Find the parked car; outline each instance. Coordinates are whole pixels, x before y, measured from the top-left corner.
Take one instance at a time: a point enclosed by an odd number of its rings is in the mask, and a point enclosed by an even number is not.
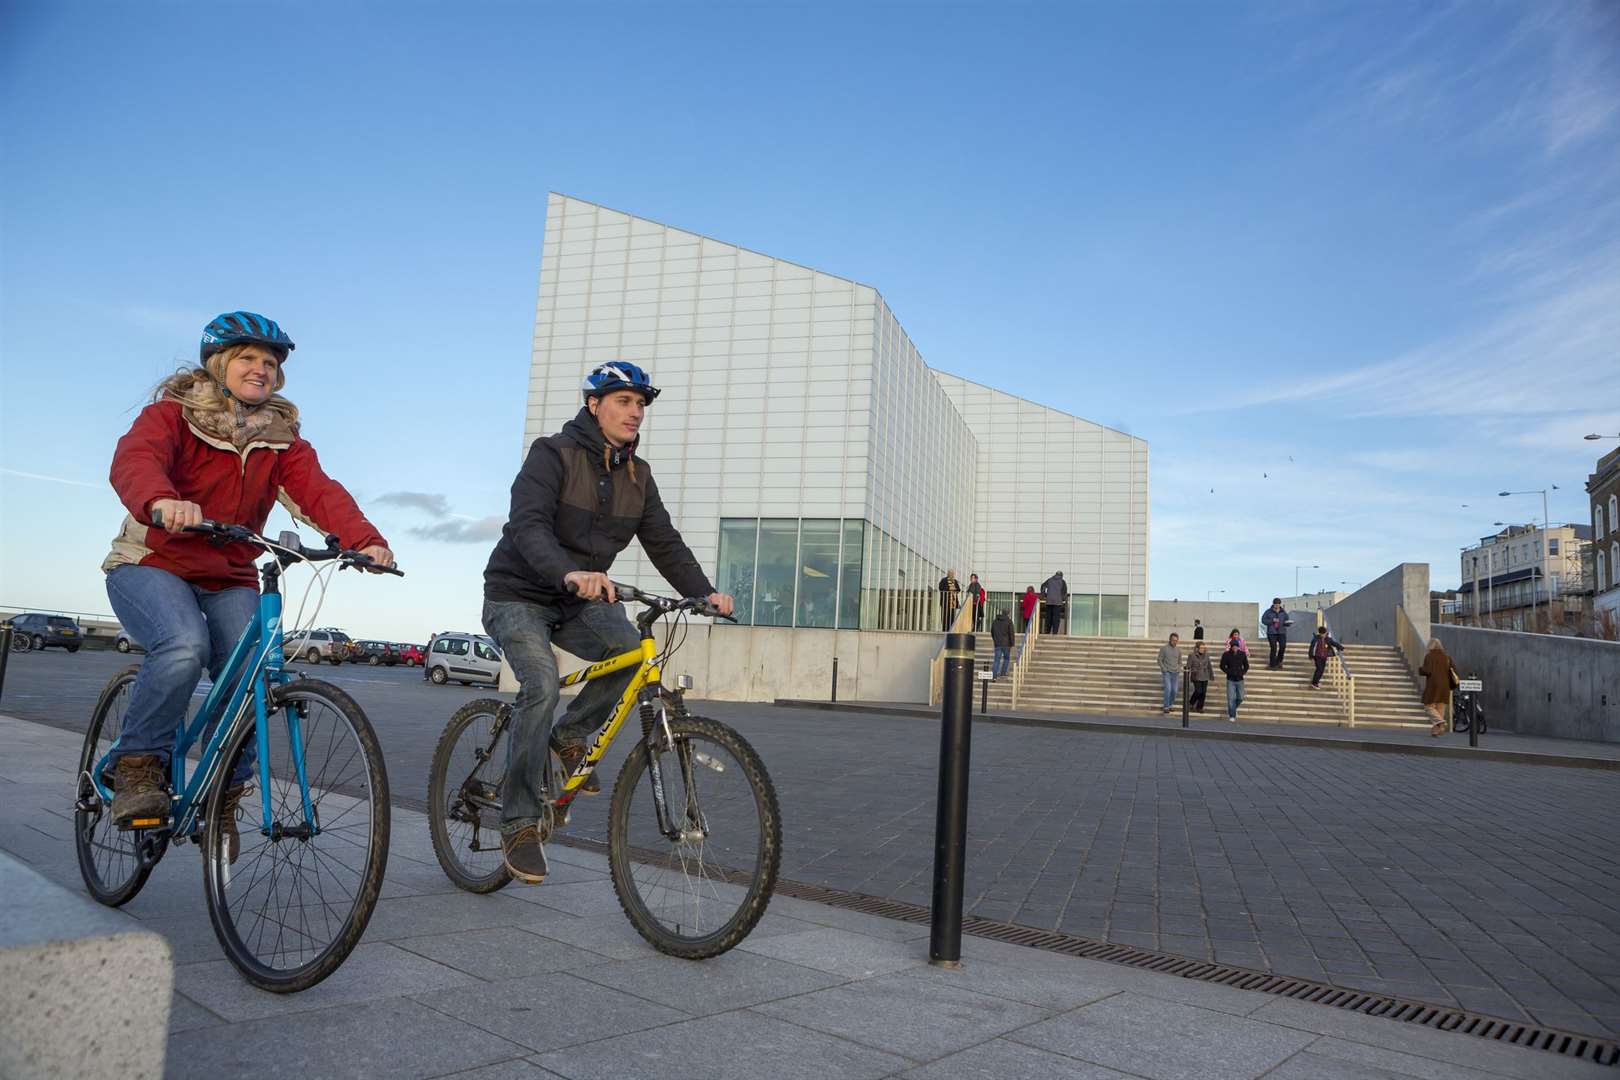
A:
[[[408,667],[419,666],[423,661],[426,651],[423,646],[410,643],[395,643],[394,647],[402,662]]]
[[[502,656],[487,636],[464,633],[449,632],[435,635],[430,641],[424,666],[424,677],[438,685],[444,685],[453,679],[465,686],[475,682],[498,683]]]
[[[50,647],[59,647],[75,654],[83,644],[83,634],[75,619],[69,617],[49,615],[42,613],[24,613],[11,618],[7,625],[11,626],[15,636],[25,636],[34,651]]]
[[[284,659],[300,659],[313,664],[323,660],[337,666],[348,658],[353,643],[347,634],[340,630],[329,628],[307,631],[287,638],[283,644]]]
[[[374,667],[383,664],[394,666],[400,662],[400,657],[393,643],[377,640],[357,640],[347,658],[350,662],[367,664]]]
[[[115,642],[115,649],[121,653],[128,653],[132,651],[145,652],[144,646],[134,639],[125,631],[120,631]]]

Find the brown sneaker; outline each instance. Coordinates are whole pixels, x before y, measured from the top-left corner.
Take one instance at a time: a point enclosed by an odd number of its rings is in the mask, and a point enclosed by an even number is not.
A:
[[[155,755],[126,755],[119,758],[114,769],[114,798],[110,809],[114,821],[120,828],[160,826],[168,821],[171,801],[166,788],[167,771],[161,758]]]
[[[237,821],[239,807],[248,790],[248,786],[245,782],[227,789],[223,796],[221,837],[223,850],[229,864],[233,864],[238,860],[240,849],[240,838]]]
[[[529,884],[541,884],[548,873],[548,867],[536,826],[524,826],[512,833],[502,833],[503,864],[514,879]]]
[[[565,776],[573,773],[587,755],[587,748],[582,744],[576,744],[558,748],[556,752],[561,762]],[[584,780],[579,790],[584,795],[600,794],[601,789],[594,770]]]

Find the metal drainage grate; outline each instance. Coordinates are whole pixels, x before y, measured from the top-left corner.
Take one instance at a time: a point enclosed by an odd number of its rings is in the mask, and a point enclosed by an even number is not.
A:
[[[962,932],[973,936],[1263,993],[1559,1054],[1608,1066],[1620,1065],[1620,1043],[1456,1009],[1406,1000],[1263,971],[1193,959],[965,915]],[[930,924],[930,911],[926,907],[823,886],[783,879],[777,882],[776,893],[831,906],[918,924]],[[598,840],[557,834],[552,842],[605,854],[607,845]]]

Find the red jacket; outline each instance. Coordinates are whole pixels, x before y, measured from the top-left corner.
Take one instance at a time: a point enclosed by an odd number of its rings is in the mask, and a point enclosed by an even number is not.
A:
[[[193,584],[212,590],[235,586],[258,587],[254,561],[261,552],[257,545],[237,543],[219,545],[198,534],[174,534],[152,526],[149,507],[158,498],[196,502],[207,519],[262,531],[275,501],[280,500],[296,518],[326,533],[336,533],[344,547],[355,550],[386,543],[375,526],[366,519],[349,493],[322,471],[313,447],[280,422],[242,449],[207,434],[190,422],[178,401],[164,400],[145,407],[117,445],[110,473],[111,484],[130,513],[102,569],[133,563],[165,569]]]
[[[1026,591],[1020,598],[1021,611],[1024,619],[1029,619],[1034,611],[1039,599],[1038,594],[1032,591]]]

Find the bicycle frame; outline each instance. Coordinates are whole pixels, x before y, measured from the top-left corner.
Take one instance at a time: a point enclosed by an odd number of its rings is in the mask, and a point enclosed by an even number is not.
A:
[[[645,688],[661,685],[661,669],[654,663],[658,646],[649,633],[639,643],[638,647],[563,676],[559,681],[559,687],[567,687],[598,679],[630,667],[638,668],[610,716],[594,733],[588,743],[586,756],[572,774],[565,778],[563,789],[555,804],[559,810],[564,808],[576,797],[579,788],[605,754],[624,722],[636,707]]]
[[[271,820],[267,698],[270,688],[290,681],[283,669],[282,597],[279,588],[279,567],[273,563],[263,567],[264,583],[257,610],[189,725],[182,719],[177,728],[176,743],[170,755],[171,787],[178,794],[171,809],[172,837],[191,837],[199,827],[204,800],[224,764],[221,751],[248,716],[247,699],[251,691],[253,721],[256,725],[262,819],[260,832],[269,835]],[[305,770],[302,730],[296,709],[286,709],[293,763],[301,793],[306,826],[316,835],[320,831],[314,815]],[[186,778],[187,754],[211,719],[221,718],[203,750],[189,784]],[[110,804],[114,795],[102,779],[109,759],[117,749],[117,743],[91,769],[90,780],[102,801]]]

